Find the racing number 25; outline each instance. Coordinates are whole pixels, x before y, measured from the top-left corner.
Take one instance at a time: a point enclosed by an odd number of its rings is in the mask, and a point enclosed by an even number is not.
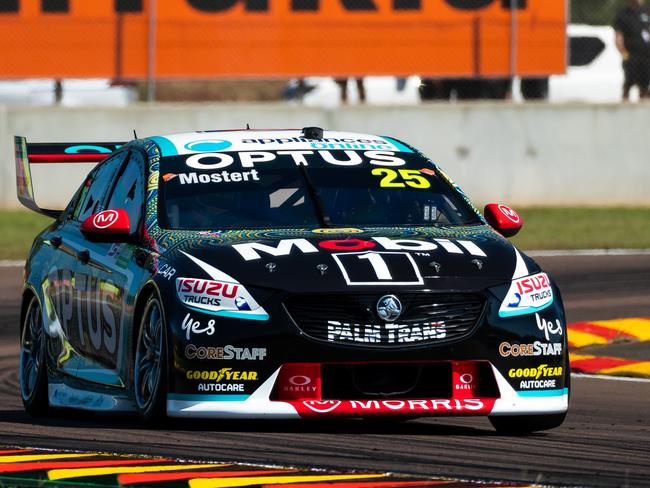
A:
[[[423,189],[430,188],[430,182],[420,174],[419,170],[407,169],[401,169],[397,171],[387,168],[374,168],[371,173],[375,176],[382,176],[380,183],[380,187],[385,188],[403,188],[407,186],[418,189]]]

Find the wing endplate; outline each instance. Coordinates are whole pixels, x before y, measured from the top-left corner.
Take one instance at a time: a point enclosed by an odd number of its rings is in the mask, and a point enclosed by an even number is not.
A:
[[[31,210],[40,213],[44,213],[37,205],[34,198],[32,181],[27,150],[27,143],[25,137],[15,136],[14,140],[15,150],[16,178],[17,196],[20,203]]]
[[[36,202],[33,187],[31,169],[31,164],[96,163],[101,161],[125,143],[121,142],[93,143],[32,143],[28,144],[26,138],[21,136],[14,136],[15,152],[17,196],[20,203],[29,209],[41,214],[56,218],[63,210],[53,210],[40,208]]]

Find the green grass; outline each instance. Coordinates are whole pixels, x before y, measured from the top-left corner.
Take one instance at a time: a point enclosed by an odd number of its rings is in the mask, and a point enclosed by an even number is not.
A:
[[[566,208],[556,207],[548,208],[532,208],[517,209],[524,220],[524,228],[511,240],[522,249],[547,249],[618,248],[650,248],[650,207]]]
[[[0,259],[5,259],[16,260],[25,259],[35,236],[53,221],[52,219],[30,211],[16,210],[5,211],[0,211]]]
[[[640,208],[629,207],[617,208],[579,208],[535,207],[518,209],[525,222],[524,227],[512,241],[523,249],[569,249],[592,248],[650,248],[650,207]],[[53,220],[29,211],[11,211],[0,211],[0,259],[24,259],[36,234],[46,227]]]

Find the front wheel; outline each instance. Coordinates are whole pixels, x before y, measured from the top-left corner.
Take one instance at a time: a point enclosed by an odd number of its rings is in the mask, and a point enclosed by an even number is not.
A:
[[[22,400],[26,411],[33,416],[44,415],[49,411],[48,390],[48,383],[46,361],[46,338],[40,304],[36,296],[31,296],[23,321],[21,335],[20,366],[20,387]]]
[[[146,421],[154,422],[166,416],[167,366],[167,350],[166,327],[162,306],[158,297],[154,295],[148,299],[143,312],[138,335],[134,360],[134,390],[136,403],[140,417]]]
[[[490,417],[489,420],[498,433],[508,435],[524,435],[534,432],[552,429],[560,426],[565,419],[567,413],[561,413],[557,414],[537,415],[505,416],[500,416]]]

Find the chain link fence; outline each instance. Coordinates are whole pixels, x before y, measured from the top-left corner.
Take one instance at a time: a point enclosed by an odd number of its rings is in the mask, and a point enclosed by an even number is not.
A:
[[[0,71],[0,102],[11,102],[14,79],[50,79],[64,82],[42,81],[36,98],[83,103],[88,99],[108,102],[112,97],[97,97],[95,89],[73,79],[95,78],[103,81],[106,92],[121,93],[120,104],[139,99],[185,101],[214,100],[290,100],[317,105],[345,102],[394,103],[479,99],[620,101],[625,73],[612,26],[619,11],[631,0],[97,0],[89,3],[82,0],[1,0],[0,5],[0,52],[4,53]],[[637,86],[633,99],[643,93]]]

